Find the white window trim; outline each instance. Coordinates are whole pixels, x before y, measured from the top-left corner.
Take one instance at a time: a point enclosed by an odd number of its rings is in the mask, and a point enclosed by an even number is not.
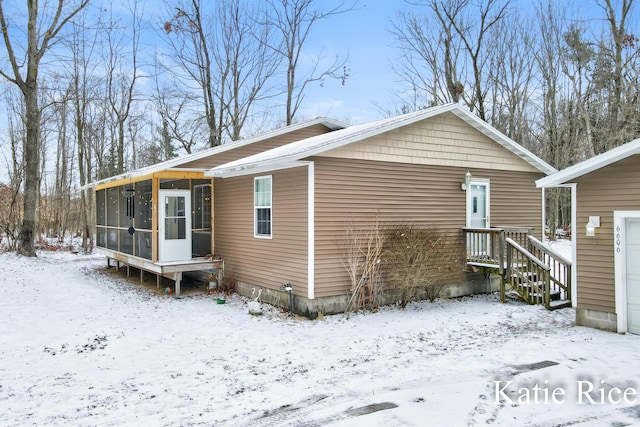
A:
[[[272,239],[274,234],[273,225],[273,212],[274,214],[273,205],[273,179],[272,175],[266,175],[262,176],[258,176],[254,177],[252,192],[253,202],[253,224],[254,238],[263,239]],[[270,194],[269,207],[271,213],[270,220],[270,235],[257,234],[257,209],[266,207],[264,206],[256,207],[255,200],[255,195],[256,181],[262,179],[266,179],[267,177],[270,181],[271,186],[270,190]]]
[[[475,184],[478,185],[482,185],[486,186],[486,201],[487,227],[490,227],[490,218],[491,220],[490,211],[490,179],[482,178],[472,178],[468,188],[465,196],[466,200],[465,205],[466,227],[470,227],[471,221],[471,192],[470,187]]]
[[[626,229],[625,227],[627,218],[640,218],[640,211],[614,211],[614,253],[615,275],[615,309],[617,317],[617,333],[626,333],[628,325],[627,314],[628,307],[627,304],[626,264],[626,255],[625,251],[626,245]]]

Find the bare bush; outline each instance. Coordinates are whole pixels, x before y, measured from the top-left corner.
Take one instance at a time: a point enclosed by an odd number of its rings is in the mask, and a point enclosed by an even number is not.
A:
[[[444,287],[448,284],[461,280],[463,276],[462,259],[462,245],[459,238],[434,226],[421,227],[413,225],[400,225],[388,229],[385,234],[385,242],[382,261],[388,283],[401,291],[400,304],[403,308],[410,302],[415,300],[421,292],[432,302],[440,296]]]
[[[379,295],[381,291],[381,283],[379,271],[380,257],[382,253],[384,237],[377,219],[371,224],[358,227],[352,221],[346,225],[343,240],[338,243],[343,253],[343,264],[349,275],[349,290],[350,298],[345,311],[347,318],[349,312],[361,309],[376,309],[379,303]]]
[[[19,191],[3,184],[0,184],[0,248],[4,248],[7,250],[14,250],[17,248],[18,238],[22,216],[22,195]]]

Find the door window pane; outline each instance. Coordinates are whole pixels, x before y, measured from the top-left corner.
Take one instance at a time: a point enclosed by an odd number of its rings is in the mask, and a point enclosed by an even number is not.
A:
[[[165,240],[186,239],[185,196],[165,196]]]
[[[185,197],[181,196],[166,196],[165,199],[165,217],[185,217]]]
[[[165,218],[165,240],[175,240],[177,239],[181,240],[186,239],[186,218]]]

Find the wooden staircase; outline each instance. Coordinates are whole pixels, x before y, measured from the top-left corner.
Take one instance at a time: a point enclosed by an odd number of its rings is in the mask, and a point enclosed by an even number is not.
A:
[[[529,229],[520,227],[506,227],[502,228],[476,229],[467,228],[463,229],[466,257],[466,265],[473,270],[501,274],[500,294],[502,303],[506,301],[507,288],[509,288],[530,304],[541,304],[550,310],[571,307],[571,262],[542,243],[532,235]]]

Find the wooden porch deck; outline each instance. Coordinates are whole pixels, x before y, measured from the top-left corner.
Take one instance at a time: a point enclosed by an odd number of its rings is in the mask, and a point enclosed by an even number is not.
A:
[[[529,304],[544,304],[547,309],[571,307],[571,273],[572,263],[546,246],[532,235],[532,230],[525,227],[501,227],[497,228],[463,228],[463,238],[467,268],[476,271],[483,271],[501,275],[501,301],[506,301],[505,293],[507,284]]]
[[[221,284],[224,276],[224,260],[220,259],[195,258],[190,260],[169,262],[153,262],[150,260],[126,254],[101,247],[96,247],[95,251],[100,254],[104,255],[107,259],[107,264],[110,268],[110,261],[115,260],[117,270],[121,263],[127,266],[127,275],[130,276],[130,267],[138,268],[140,271],[140,281],[144,283],[144,271],[156,274],[156,282],[158,289],[160,285],[160,278],[165,277],[175,281],[175,291],[176,295],[180,295],[180,287],[184,272],[190,272],[215,270],[216,279],[218,284]]]

